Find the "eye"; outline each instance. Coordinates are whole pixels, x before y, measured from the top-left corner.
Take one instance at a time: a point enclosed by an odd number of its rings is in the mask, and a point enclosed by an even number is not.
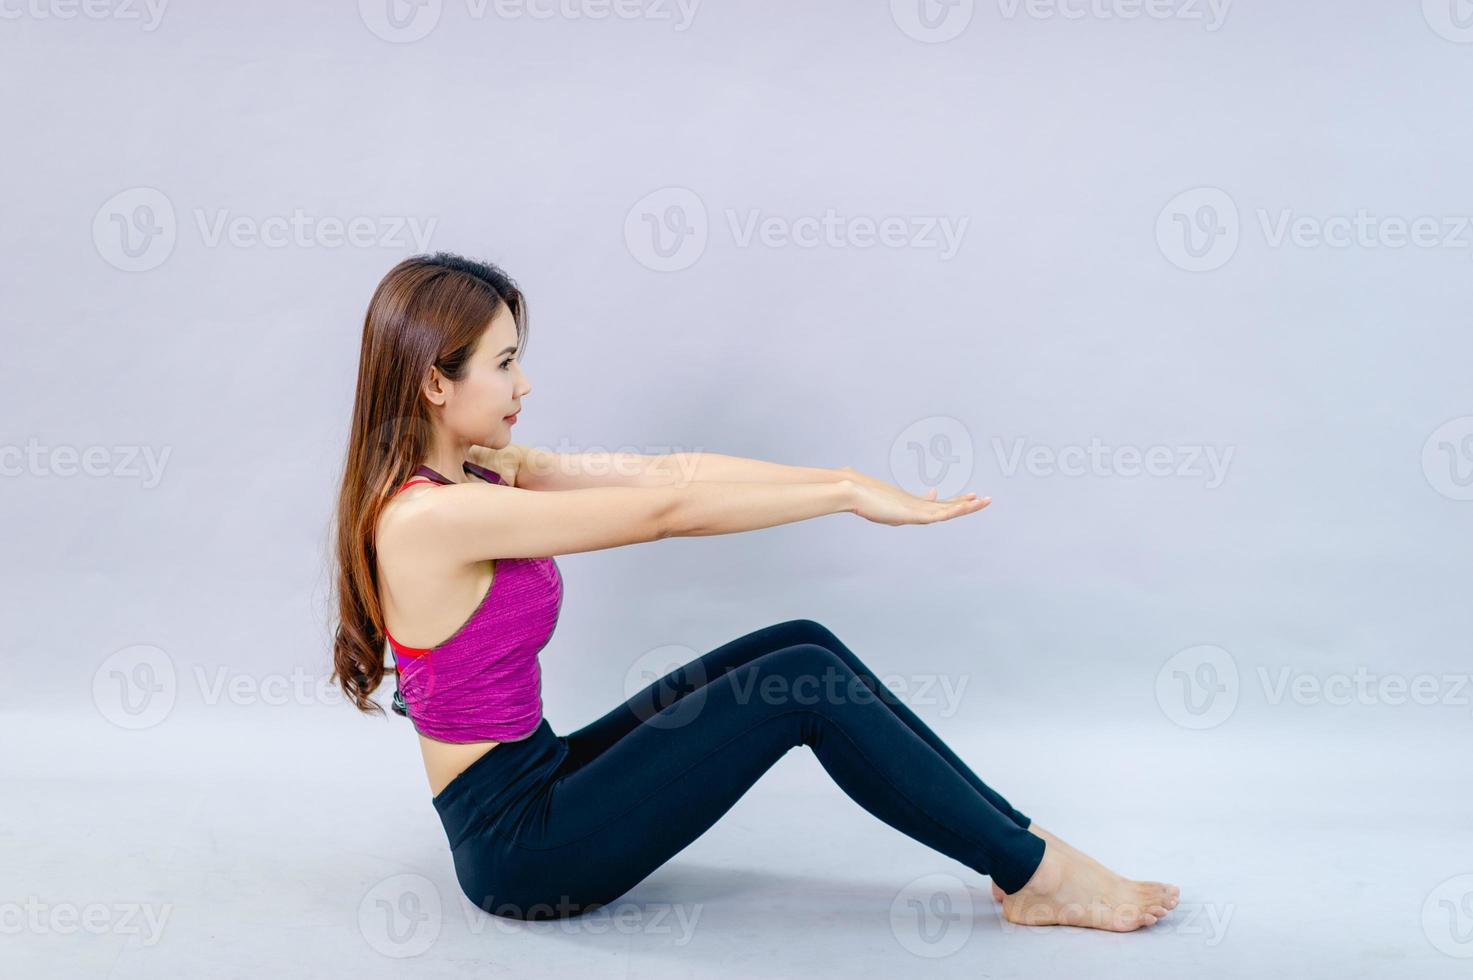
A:
[[[501,362],[500,369],[505,370],[510,363],[515,359],[514,355],[510,356]]]

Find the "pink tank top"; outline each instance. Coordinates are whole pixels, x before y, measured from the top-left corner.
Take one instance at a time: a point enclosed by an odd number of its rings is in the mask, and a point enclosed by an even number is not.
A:
[[[557,628],[563,593],[561,573],[552,557],[495,559],[493,582],[474,614],[450,638],[431,648],[411,648],[398,643],[385,631],[394,656],[400,691],[409,717],[419,733],[444,742],[461,743],[487,740],[516,741],[531,735],[542,719],[539,654]],[[422,465],[413,478],[395,492],[425,481],[447,486],[454,482]],[[466,460],[464,470],[489,482],[503,483],[498,474]]]

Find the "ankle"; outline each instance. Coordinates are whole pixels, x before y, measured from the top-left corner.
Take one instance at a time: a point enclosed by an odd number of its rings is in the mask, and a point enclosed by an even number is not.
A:
[[[1032,875],[1017,892],[1011,893],[1014,897],[1026,894],[1051,894],[1057,890],[1064,880],[1063,854],[1044,837],[1044,847],[1041,858]]]

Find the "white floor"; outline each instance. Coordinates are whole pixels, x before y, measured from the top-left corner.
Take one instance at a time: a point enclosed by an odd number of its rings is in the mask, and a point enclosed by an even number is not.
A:
[[[257,710],[223,718],[176,716],[148,731],[123,731],[93,716],[4,714],[0,815],[0,973],[7,977],[432,977],[493,976],[745,977],[1060,976],[1467,977],[1473,969],[1473,876],[1473,804],[1466,718],[1441,717],[1418,731],[1391,717],[1304,734],[1239,722],[1215,732],[1183,732],[1153,719],[1115,731],[1034,733],[999,725],[949,739],[980,774],[1043,824],[1126,874],[1177,882],[1184,902],[1172,917],[1135,935],[1013,927],[1000,919],[984,878],[892,830],[847,800],[806,748],[786,755],[719,824],[613,906],[576,920],[526,924],[485,915],[461,897],[412,741],[400,723]]]

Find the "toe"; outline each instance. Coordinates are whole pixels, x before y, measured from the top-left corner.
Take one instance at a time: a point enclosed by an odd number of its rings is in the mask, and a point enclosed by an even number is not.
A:
[[[1148,920],[1154,923],[1154,918],[1142,912],[1127,908],[1118,910],[1113,918],[1113,928],[1117,931],[1127,932],[1135,930],[1149,924]]]

